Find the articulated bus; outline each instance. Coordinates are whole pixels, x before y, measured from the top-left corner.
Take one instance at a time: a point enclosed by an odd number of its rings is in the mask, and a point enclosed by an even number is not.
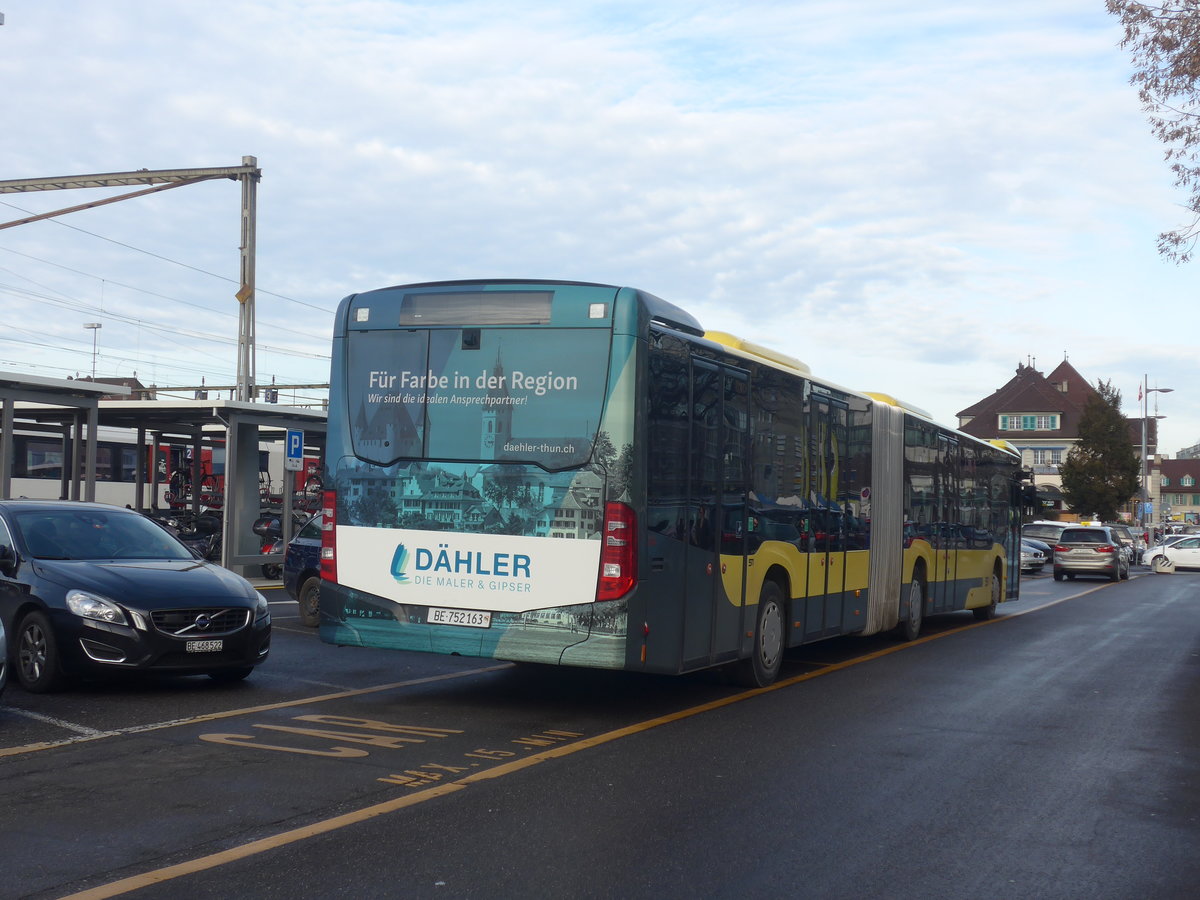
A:
[[[413,284],[355,294],[341,301],[335,325],[324,485],[320,636],[328,643],[670,674],[728,665],[744,684],[763,686],[777,678],[785,649],[838,635],[895,632],[912,641],[927,615],[967,610],[986,620],[1019,590],[1020,460],[1010,446],[985,442],[932,422],[929,416],[886,395],[855,392],[816,377],[800,361],[722,333],[707,332],[685,310],[637,289],[586,283],[500,280]]]

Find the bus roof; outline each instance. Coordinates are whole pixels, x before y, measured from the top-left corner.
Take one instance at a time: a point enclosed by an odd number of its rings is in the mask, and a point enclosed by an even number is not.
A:
[[[921,408],[912,405],[904,401],[900,400],[889,394],[879,392],[865,391],[864,394],[874,400],[883,404],[900,408],[934,422],[934,417],[928,412]]]
[[[653,294],[639,289],[609,284],[582,281],[543,279],[494,278],[439,281],[395,285],[352,294],[342,299],[337,319],[339,323],[343,320],[347,305],[357,297],[364,295],[414,290],[471,287],[475,288],[525,286],[572,286],[610,289],[616,294],[626,291],[636,294],[649,314],[650,319],[687,334],[699,337],[704,335],[704,328],[694,316],[682,308]]]
[[[745,340],[729,333],[718,331],[708,331],[703,334],[706,339],[738,351],[745,355],[752,356],[778,367],[782,367],[801,375],[811,375],[811,370],[809,366],[801,361],[771,348]]]

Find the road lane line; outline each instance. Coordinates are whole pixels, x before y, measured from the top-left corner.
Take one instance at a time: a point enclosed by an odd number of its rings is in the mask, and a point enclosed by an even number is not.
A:
[[[454,793],[474,784],[502,777],[548,761],[562,758],[609,743],[804,682],[925,643],[986,625],[993,625],[1036,610],[1030,609],[920,638],[784,679],[766,687],[745,691],[543,751],[466,776],[460,779],[277,834],[192,860],[115,881],[60,898],[64,900],[102,900],[231,863]]]
[[[230,718],[262,712],[331,701],[407,687],[456,679],[510,668],[510,663],[497,665],[358,689],[347,690],[295,700],[205,714],[197,716],[106,731],[96,731],[76,737],[0,749],[0,758],[41,751],[93,741],[121,735],[136,734]]]
[[[77,724],[51,716],[13,707],[7,707],[8,711],[20,716],[51,724],[58,727],[92,737],[105,735],[108,733]]]

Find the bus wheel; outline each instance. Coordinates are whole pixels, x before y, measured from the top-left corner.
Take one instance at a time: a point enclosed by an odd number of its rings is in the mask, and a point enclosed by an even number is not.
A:
[[[319,604],[320,578],[312,577],[304,582],[298,595],[299,617],[302,624],[308,627],[317,627],[319,623]]]
[[[1000,601],[1001,583],[999,575],[994,571],[991,580],[991,593],[990,602],[988,606],[972,609],[975,620],[983,621],[992,619],[996,616],[997,606]]]
[[[919,572],[914,572],[908,593],[907,604],[907,618],[900,623],[897,629],[899,636],[906,641],[915,641],[919,636],[923,621],[925,590],[924,576]]]
[[[781,668],[784,650],[785,612],[783,592],[777,582],[769,580],[764,583],[760,593],[754,638],[753,650],[750,657],[738,663],[735,672],[736,682],[747,687],[766,687],[775,681]]]

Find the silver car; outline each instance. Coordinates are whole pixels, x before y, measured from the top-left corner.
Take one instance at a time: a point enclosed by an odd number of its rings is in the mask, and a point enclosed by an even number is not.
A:
[[[1120,541],[1111,528],[1104,526],[1066,527],[1053,547],[1053,574],[1056,581],[1067,579],[1073,580],[1076,575],[1103,575],[1114,581],[1129,578],[1129,561]]]
[[[1041,572],[1046,561],[1044,551],[1025,541],[1021,542],[1021,571],[1029,573],[1037,573]]]

